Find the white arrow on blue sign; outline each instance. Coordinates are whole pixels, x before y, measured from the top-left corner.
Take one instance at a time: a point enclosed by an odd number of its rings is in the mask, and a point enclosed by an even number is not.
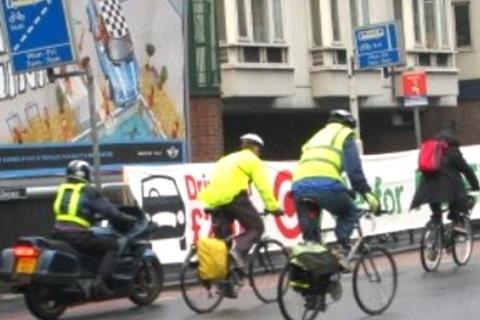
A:
[[[386,23],[371,25],[358,28],[355,31],[355,37],[356,59],[359,69],[367,69],[390,66],[399,65],[404,64],[404,59],[403,38],[402,38],[399,25],[395,22]]]
[[[69,25],[66,7],[64,0],[1,0],[2,10],[2,28],[5,33],[11,57],[12,66],[14,73],[20,73],[32,71],[75,62],[75,52]]]

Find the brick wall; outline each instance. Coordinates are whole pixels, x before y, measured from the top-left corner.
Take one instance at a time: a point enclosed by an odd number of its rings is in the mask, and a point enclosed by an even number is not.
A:
[[[223,131],[222,110],[220,97],[190,97],[190,118],[191,156],[191,161],[195,162],[216,161],[223,153]]]

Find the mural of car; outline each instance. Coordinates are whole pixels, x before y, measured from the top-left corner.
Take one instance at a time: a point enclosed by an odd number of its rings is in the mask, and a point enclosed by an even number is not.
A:
[[[119,34],[110,32],[114,27],[107,25],[112,20],[105,16],[109,13],[100,13],[99,5],[102,5],[102,1],[111,2],[119,6],[118,0],[90,0],[87,6],[87,13],[89,24],[89,29],[93,37],[98,60],[100,64],[102,71],[106,79],[110,96],[114,103],[118,107],[128,107],[138,102],[140,95],[140,70],[134,52],[131,37],[125,24],[123,24],[124,32]]]
[[[145,212],[151,216],[153,220],[159,225],[157,232],[153,235],[153,239],[179,239],[179,245],[181,250],[186,250],[186,209],[180,192],[175,180],[172,177],[163,175],[152,175],[141,180],[142,196],[142,207]]]

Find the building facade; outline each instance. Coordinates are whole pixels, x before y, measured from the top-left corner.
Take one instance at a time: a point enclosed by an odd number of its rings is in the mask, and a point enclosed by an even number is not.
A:
[[[427,90],[428,106],[422,108],[421,117],[424,137],[444,127],[458,127],[458,123],[451,123],[451,114],[458,114],[459,66],[457,60],[456,13],[459,9],[456,0],[215,0],[220,67],[225,144],[227,150],[235,148],[238,134],[247,131],[255,131],[265,136],[266,140],[271,142],[267,155],[273,158],[292,159],[298,157],[300,144],[324,124],[329,111],[333,108],[349,108],[350,102],[355,96],[360,110],[361,136],[366,154],[416,148],[412,111],[404,106],[402,85],[402,72],[409,70],[424,70],[427,74]],[[355,28],[389,21],[397,21],[403,32],[402,44],[405,50],[405,65],[360,71],[356,64],[350,68],[355,56],[353,38]],[[353,70],[352,83],[349,76]]]

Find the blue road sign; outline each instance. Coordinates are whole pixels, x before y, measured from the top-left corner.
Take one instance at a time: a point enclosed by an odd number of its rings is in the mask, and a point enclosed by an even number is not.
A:
[[[1,0],[2,10],[2,28],[6,36],[9,48],[13,70],[16,73],[26,72],[74,62],[75,58],[74,46],[68,23],[66,8],[64,0]]]
[[[356,59],[358,67],[361,69],[366,69],[404,64],[404,52],[401,40],[400,28],[396,22],[387,22],[389,23],[378,24],[357,28],[355,31]]]

